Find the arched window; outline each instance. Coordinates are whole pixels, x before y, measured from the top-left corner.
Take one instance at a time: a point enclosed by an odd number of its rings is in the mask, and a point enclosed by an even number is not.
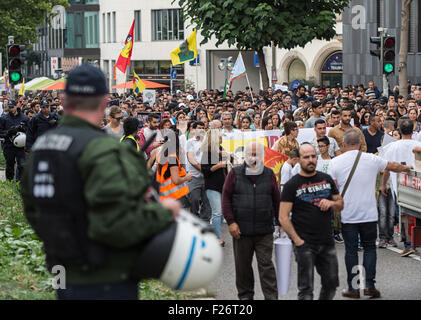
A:
[[[303,62],[299,59],[294,59],[291,63],[289,67],[288,76],[288,81],[291,82],[295,80],[305,80],[306,78],[306,68]]]
[[[325,61],[322,67],[321,72],[322,86],[331,86],[342,85],[343,65],[343,55],[341,51],[337,51],[328,56]]]

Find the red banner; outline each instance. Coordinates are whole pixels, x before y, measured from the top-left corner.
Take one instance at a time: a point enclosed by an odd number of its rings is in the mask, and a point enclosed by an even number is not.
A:
[[[284,163],[284,162],[288,160],[287,156],[281,153],[275,151],[267,147],[265,147],[265,151],[264,164],[266,167],[271,168],[274,172],[278,182],[279,182],[279,174]]]

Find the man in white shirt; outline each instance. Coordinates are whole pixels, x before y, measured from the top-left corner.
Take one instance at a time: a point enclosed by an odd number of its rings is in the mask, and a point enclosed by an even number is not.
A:
[[[205,221],[209,222],[211,215],[211,209],[210,204],[205,192],[204,178],[202,173],[200,164],[202,156],[200,149],[205,134],[204,129],[204,123],[197,121],[192,126],[193,129],[192,136],[187,142],[186,147],[187,162],[186,163],[186,171],[192,175],[192,179],[188,182],[189,192],[189,199],[192,213],[198,216]],[[202,201],[202,206],[200,205]]]
[[[283,187],[293,176],[292,171],[295,166],[300,165],[298,164],[299,158],[299,154],[298,149],[294,149],[290,151],[289,159],[283,164],[280,174],[280,191],[282,192]]]
[[[382,149],[380,156],[388,161],[393,161],[406,164],[410,166],[415,166],[415,156],[412,150],[417,147],[421,147],[421,142],[411,139],[413,131],[413,122],[408,119],[404,120],[400,121],[399,128],[402,135],[402,139],[389,144]],[[407,215],[400,212],[401,218],[401,233],[405,248],[402,252],[400,256],[405,257],[415,252],[415,248],[412,247],[408,231],[408,224]],[[390,186],[395,199],[397,194],[397,177],[396,173],[385,171],[383,179],[381,191],[383,195],[386,195],[387,185],[390,176]]]
[[[222,130],[222,134],[223,138],[228,139],[230,139],[234,137],[236,133],[242,132],[240,130],[233,128],[232,124],[233,122],[232,116],[230,112],[226,111],[227,112],[223,112],[221,116],[223,128]]]
[[[389,162],[372,154],[362,153],[361,157],[344,197],[344,208],[341,213],[342,227],[342,233],[345,243],[345,261],[348,277],[347,276],[348,290],[342,291],[342,296],[350,298],[360,298],[360,293],[359,288],[353,288],[354,277],[358,277],[357,273],[359,264],[358,259],[358,236],[360,236],[362,246],[364,249],[364,257],[363,266],[365,270],[366,279],[364,295],[374,298],[380,297],[380,293],[375,287],[376,263],[376,247],[378,214],[375,193],[375,189],[377,174],[385,169],[396,172],[401,172],[410,170],[410,166],[402,165],[396,162]],[[361,134],[353,128],[344,134],[344,145],[345,153],[333,159],[329,166],[329,173],[336,182],[339,190],[342,193],[360,149],[361,143]]]
[[[321,153],[318,146],[318,139],[322,138],[323,137],[327,137],[329,140],[329,151],[328,149],[329,154],[332,158],[341,154],[338,144],[334,138],[328,137],[326,136],[327,129],[325,120],[321,119],[317,119],[319,120],[316,120],[314,130],[316,134],[316,137],[312,140],[311,144],[315,147],[317,154],[318,155],[322,154]]]

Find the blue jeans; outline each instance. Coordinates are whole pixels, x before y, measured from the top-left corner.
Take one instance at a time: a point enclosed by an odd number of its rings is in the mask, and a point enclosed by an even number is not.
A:
[[[358,277],[358,268],[359,264],[358,259],[358,236],[360,236],[361,244],[364,250],[363,259],[363,265],[365,272],[365,288],[375,288],[376,262],[376,258],[377,222],[370,222],[368,223],[346,224],[342,224],[342,234],[345,245],[345,261],[347,272],[347,281],[349,290],[359,290],[359,287],[352,283],[354,278]]]
[[[223,220],[222,213],[222,195],[220,192],[212,190],[206,190],[206,195],[209,201],[212,213],[211,218],[211,223],[215,231],[215,233],[218,238],[222,238],[221,229],[221,225]]]
[[[393,197],[391,189],[387,189],[387,196],[385,196],[381,193],[380,193],[378,202],[379,206],[379,239],[385,241],[389,241],[393,240],[394,229],[395,215],[395,201]]]

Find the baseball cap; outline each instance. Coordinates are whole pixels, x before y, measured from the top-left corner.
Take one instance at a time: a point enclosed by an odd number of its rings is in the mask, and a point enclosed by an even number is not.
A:
[[[107,82],[106,78],[103,72],[98,68],[90,64],[82,64],[72,70],[69,74],[67,78],[65,90],[66,94],[70,95],[87,96],[100,96],[109,93]]]
[[[8,107],[13,107],[17,105],[15,100],[9,100],[8,103]]]
[[[385,97],[381,97],[379,100],[380,103],[382,104],[386,104],[388,101],[389,100]]]
[[[186,99],[190,101],[194,99],[195,98],[191,95],[189,95],[185,98],[188,98]]]

